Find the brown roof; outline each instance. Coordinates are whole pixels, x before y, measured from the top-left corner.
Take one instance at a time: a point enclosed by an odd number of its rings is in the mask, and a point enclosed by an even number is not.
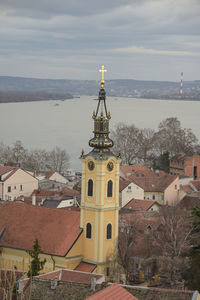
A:
[[[85,262],[81,262],[75,269],[75,270],[80,271],[92,273],[95,269],[97,266],[98,265],[86,263]]]
[[[0,181],[5,181],[16,172],[19,168],[15,167],[5,166],[0,166],[0,176],[1,176],[9,172],[11,172],[2,180]]]
[[[159,173],[159,175],[154,172],[150,173],[148,172],[144,172],[141,174],[134,174],[128,177],[129,180],[132,181],[139,186],[146,192],[164,192],[167,187],[178,177],[176,176],[167,174]]]
[[[200,195],[195,197],[196,196],[187,195],[177,204],[180,206],[187,209],[191,209],[194,206],[200,206]]]
[[[60,190],[61,189],[57,190],[34,190],[32,194],[32,195],[35,194],[37,198],[38,197],[44,198],[51,197],[59,197],[63,196],[61,197],[72,196],[76,196],[80,195],[80,193],[79,191],[68,188],[67,188]]]
[[[137,298],[130,293],[125,289],[116,283],[113,283],[113,284],[98,292],[86,298],[85,300],[122,300],[138,300],[138,298]]]
[[[0,166],[0,175],[2,175],[15,169],[19,169],[18,168],[9,166]]]
[[[119,184],[119,190],[121,193],[121,191],[125,189],[123,188],[126,188],[131,182],[129,179],[120,177]]]
[[[150,172],[152,171],[148,168],[142,165],[123,165],[125,166],[121,166],[120,168],[125,177],[127,177],[135,173],[140,172]]]
[[[146,211],[151,208],[154,204],[157,204],[157,202],[153,200],[145,200],[133,199],[129,201],[124,207],[125,208],[136,210],[141,210]]]
[[[0,241],[0,245],[16,248],[30,250],[32,249],[34,241],[37,238],[43,252],[54,255],[64,256],[71,248],[73,244],[80,235],[82,231],[79,227],[80,223],[80,213],[77,211],[62,210],[45,207],[33,206],[20,202],[6,202],[0,206],[0,230],[5,229]]]
[[[141,212],[137,211],[136,213],[131,213],[133,212],[127,213],[121,212],[119,215],[119,229],[122,227],[126,226],[126,224],[130,224],[133,223],[136,229],[139,230],[146,230],[148,227],[149,225],[154,230],[158,228],[162,222],[162,218],[156,213],[156,215],[154,216],[146,216],[145,212]]]
[[[56,278],[60,281],[65,282],[74,282],[79,283],[90,284],[91,282],[91,278],[96,278],[96,280],[100,283],[104,282],[104,275],[100,274],[94,274],[86,272],[83,272],[75,270],[74,270],[63,269],[59,270],[51,272],[37,276],[37,278],[47,279],[51,279],[51,280]]]

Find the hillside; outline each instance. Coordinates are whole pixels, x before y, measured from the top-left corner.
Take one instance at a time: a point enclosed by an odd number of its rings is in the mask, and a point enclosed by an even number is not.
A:
[[[39,93],[44,92],[47,94],[54,96],[58,93],[61,95],[70,94],[69,95],[97,95],[99,87],[99,82],[92,80],[80,80],[58,79],[42,79],[30,78],[16,77],[0,76],[0,91],[5,92],[35,92]],[[162,98],[160,99],[180,98],[179,90],[180,86],[180,82],[158,81],[143,81],[131,79],[106,80],[106,89],[107,95],[117,97],[117,96],[151,98]],[[183,94],[181,98],[200,100],[200,81],[183,82]]]

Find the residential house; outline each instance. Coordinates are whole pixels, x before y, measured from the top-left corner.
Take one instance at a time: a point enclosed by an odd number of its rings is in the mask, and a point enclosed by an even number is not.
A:
[[[16,199],[20,196],[30,196],[33,191],[33,190],[38,189],[38,180],[29,172],[17,167],[4,166],[0,166],[0,200],[7,200],[12,201]]]
[[[144,199],[149,200],[155,200],[159,202],[160,204],[164,204],[173,205],[177,203],[178,199],[179,181],[178,176],[170,175],[162,171],[153,171],[149,169],[146,171],[144,170],[135,172],[127,178],[131,181],[144,190]]]
[[[161,206],[157,201],[153,200],[147,200],[133,199],[127,203],[124,207],[124,209],[131,209],[135,211],[156,211],[158,212]]]
[[[140,199],[144,199],[144,189],[139,186],[132,181],[126,178],[121,177],[119,183],[119,188],[120,196],[119,194],[120,207],[124,207],[131,199],[135,198]]]
[[[69,181],[63,176],[59,173],[55,171],[51,172],[46,172],[45,174],[45,178],[53,181],[62,183],[67,184]]]
[[[180,153],[170,159],[170,174],[175,175],[182,175],[189,176],[193,177],[194,181],[196,179],[200,179],[200,155],[196,154],[192,155],[193,156],[188,156],[184,153]]]
[[[69,182],[69,180],[67,179],[59,173],[57,172],[47,172],[42,175],[37,176],[37,178],[39,181],[39,188],[42,190],[52,190],[63,189],[67,187]]]

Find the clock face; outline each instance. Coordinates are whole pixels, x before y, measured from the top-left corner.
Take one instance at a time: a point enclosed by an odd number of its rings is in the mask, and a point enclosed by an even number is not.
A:
[[[88,168],[89,170],[93,170],[94,168],[94,162],[93,161],[89,161],[88,164]]]
[[[112,171],[114,167],[113,163],[111,162],[110,161],[107,165],[107,169],[110,171]]]

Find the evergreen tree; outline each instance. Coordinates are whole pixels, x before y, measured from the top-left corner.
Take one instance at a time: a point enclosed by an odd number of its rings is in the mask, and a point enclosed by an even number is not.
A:
[[[39,244],[38,239],[35,239],[33,246],[33,250],[27,251],[32,258],[33,258],[29,267],[28,276],[29,277],[31,277],[39,275],[39,272],[43,269],[45,262],[46,264],[46,259],[45,259],[41,261],[39,257],[39,256],[42,252],[41,253],[41,248]]]

